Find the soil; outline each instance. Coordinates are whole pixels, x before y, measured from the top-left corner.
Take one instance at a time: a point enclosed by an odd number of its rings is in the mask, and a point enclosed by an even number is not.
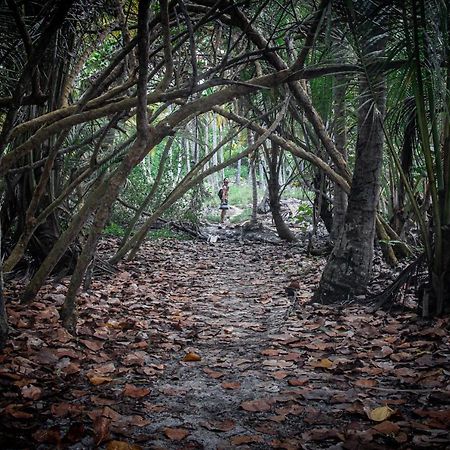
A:
[[[325,260],[318,258],[306,258],[301,246],[232,240],[215,242],[161,240],[144,244],[135,261],[120,264],[116,275],[95,277],[91,291],[79,294],[78,336],[72,338],[60,325],[57,311],[63,300],[67,282],[48,284],[35,302],[28,307],[11,300],[8,306],[11,324],[11,338],[4,354],[0,356],[0,448],[140,449],[334,449],[445,448],[450,445],[450,374],[449,319],[424,322],[409,308],[395,314],[382,311],[373,314],[362,305],[323,306],[309,303]],[[106,258],[114,242],[103,241],[102,255]],[[11,284],[8,294],[13,298],[20,286]]]

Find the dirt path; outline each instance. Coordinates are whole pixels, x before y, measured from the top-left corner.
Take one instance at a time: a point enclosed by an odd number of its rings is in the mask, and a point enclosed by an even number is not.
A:
[[[62,302],[65,285],[48,286],[38,302],[26,309],[13,302],[10,309],[14,341],[1,359],[0,386],[3,394],[0,433],[1,448],[70,448],[149,449],[243,449],[388,448],[442,448],[449,444],[450,413],[448,320],[422,324],[410,311],[395,317],[381,311],[373,315],[359,307],[349,307],[341,312],[335,308],[305,305],[320,274],[321,260],[306,260],[299,248],[258,244],[159,241],[145,245],[135,262],[122,264],[116,277],[95,279],[91,292],[80,295],[79,338],[71,338],[59,325],[56,305]],[[294,311],[284,289],[292,279],[299,280],[298,311]],[[186,355],[201,357],[201,361],[184,361]]]

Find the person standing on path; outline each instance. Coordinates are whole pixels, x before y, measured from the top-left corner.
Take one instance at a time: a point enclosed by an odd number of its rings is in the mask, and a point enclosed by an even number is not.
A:
[[[221,211],[221,223],[223,224],[225,220],[226,214],[226,212],[229,208],[228,204],[229,184],[229,180],[226,178],[224,178],[222,187],[219,192],[219,196],[221,201],[220,207]]]

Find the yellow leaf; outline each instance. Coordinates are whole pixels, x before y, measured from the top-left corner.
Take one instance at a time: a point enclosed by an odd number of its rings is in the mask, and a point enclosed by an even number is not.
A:
[[[113,380],[111,377],[106,377],[94,375],[88,377],[90,382],[94,385],[98,385],[102,384],[107,383]]]
[[[201,357],[197,354],[193,352],[190,352],[186,354],[183,360],[184,361],[188,362],[201,361]]]
[[[333,366],[333,362],[327,358],[325,358],[313,363],[313,367],[320,368],[324,368],[328,369],[332,367]]]
[[[395,413],[395,410],[394,410],[387,406],[381,406],[383,407],[378,407],[372,410],[367,410],[366,412],[368,417],[372,420],[378,422],[382,422],[384,421]]]

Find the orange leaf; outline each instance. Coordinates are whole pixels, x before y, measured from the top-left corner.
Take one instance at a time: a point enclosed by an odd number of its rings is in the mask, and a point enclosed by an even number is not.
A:
[[[201,361],[201,357],[197,354],[193,352],[188,352],[183,359],[183,361],[188,362],[192,362]]]
[[[165,428],[164,431],[165,435],[171,440],[178,441],[180,441],[190,434],[189,433],[188,430],[181,428]]]
[[[113,380],[111,377],[107,377],[94,375],[89,375],[88,378],[92,385],[99,385],[110,382]]]

